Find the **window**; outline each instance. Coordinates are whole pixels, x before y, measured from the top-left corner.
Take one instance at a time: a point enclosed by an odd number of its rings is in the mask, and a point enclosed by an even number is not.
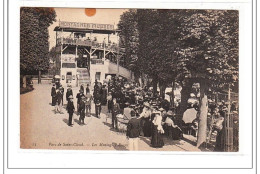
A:
[[[96,80],[100,80],[101,72],[96,72],[95,78]]]

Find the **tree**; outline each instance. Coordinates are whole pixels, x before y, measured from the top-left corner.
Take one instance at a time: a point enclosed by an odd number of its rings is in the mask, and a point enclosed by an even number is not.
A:
[[[119,30],[121,30],[120,35],[120,39],[121,47],[124,47],[125,49],[125,56],[124,63],[126,67],[127,68],[133,71],[137,77],[140,76],[140,72],[139,70],[137,53],[139,34],[137,30],[137,10],[133,9],[129,9],[131,10],[125,12],[120,16],[120,20],[118,26]]]
[[[145,9],[147,10],[137,9],[136,16],[138,33],[137,62],[139,69],[153,79],[153,88],[155,93],[157,90],[157,84],[159,83],[161,94],[164,94],[165,85],[171,82],[177,81],[182,87],[181,98],[181,114],[185,111],[193,83],[200,83],[200,104],[199,129],[197,146],[199,146],[204,142],[206,137],[207,105],[207,93],[209,89],[216,90],[227,88],[228,83],[237,86],[238,82],[238,11],[226,10],[157,10]]]
[[[238,15],[237,11],[191,10],[183,10],[180,20],[182,21],[182,31],[180,35],[180,39],[182,42],[179,54],[180,57],[188,57],[187,61],[185,61],[185,66],[188,71],[188,78],[200,83],[200,108],[198,140],[197,145],[198,147],[205,141],[206,135],[207,102],[207,91],[212,87],[214,90],[225,87],[226,83],[232,84],[237,83],[238,75]]]
[[[39,84],[41,81],[41,72],[46,71],[49,67],[49,57],[48,59],[49,45],[48,39],[49,37],[48,32],[48,28],[55,20],[56,14],[53,8],[38,8],[24,7],[20,9],[21,11],[20,43],[21,47],[20,48],[21,55],[20,60],[20,70],[22,75],[29,74],[35,74],[38,72],[39,77],[38,82]]]

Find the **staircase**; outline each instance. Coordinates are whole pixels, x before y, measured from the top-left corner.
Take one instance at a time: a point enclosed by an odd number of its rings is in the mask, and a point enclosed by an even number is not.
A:
[[[129,80],[131,80],[132,76],[132,75],[131,71],[121,66],[119,66],[119,75]],[[109,64],[109,73],[113,74],[117,74],[117,64],[110,61]]]
[[[87,84],[91,85],[91,82],[89,72],[87,68],[79,68],[77,69],[78,79],[78,85],[81,86],[79,85],[87,86]]]

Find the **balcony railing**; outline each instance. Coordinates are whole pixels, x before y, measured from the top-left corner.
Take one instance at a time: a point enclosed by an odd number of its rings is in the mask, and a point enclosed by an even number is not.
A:
[[[114,52],[118,51],[118,45],[114,43],[105,44],[103,43],[99,43],[96,41],[92,41],[88,39],[80,39],[70,38],[58,38],[57,40],[57,44],[60,45],[61,43],[71,45],[87,46],[91,47],[90,46],[95,49],[105,49],[110,51],[114,51]],[[63,39],[63,43],[62,40],[62,39]]]

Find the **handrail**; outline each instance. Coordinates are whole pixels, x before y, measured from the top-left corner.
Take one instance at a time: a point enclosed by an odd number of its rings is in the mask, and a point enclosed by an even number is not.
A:
[[[117,44],[113,43],[109,43],[104,45],[104,44],[105,43],[99,43],[99,42],[88,39],[84,39],[70,38],[58,38],[57,40],[57,44],[62,44],[60,43],[74,45],[91,46],[94,48],[100,49],[104,49],[104,47],[105,45],[105,49],[110,50],[115,52],[119,49]]]

